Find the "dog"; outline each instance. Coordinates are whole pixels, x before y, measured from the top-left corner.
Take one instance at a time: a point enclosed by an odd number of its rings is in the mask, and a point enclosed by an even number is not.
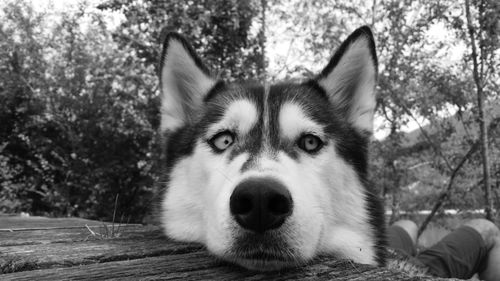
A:
[[[202,243],[213,255],[251,270],[270,271],[304,264],[320,255],[329,255],[359,263],[383,266],[386,261],[384,250],[386,243],[383,205],[368,182],[367,162],[369,141],[373,131],[373,121],[376,104],[375,89],[378,71],[374,38],[369,27],[364,26],[356,30],[342,43],[326,66],[315,78],[300,82],[284,82],[275,84],[248,82],[234,83],[218,80],[202,62],[186,39],[175,33],[168,34],[163,44],[159,72],[161,95],[161,134],[164,138],[165,164],[161,198],[161,223],[166,235],[176,240]]]

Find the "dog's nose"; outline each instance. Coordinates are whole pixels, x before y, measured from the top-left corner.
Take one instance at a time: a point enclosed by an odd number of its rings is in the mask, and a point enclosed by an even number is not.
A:
[[[241,182],[234,190],[230,198],[230,210],[235,219],[242,227],[256,232],[261,233],[271,229],[277,228],[282,225],[287,217],[292,213],[293,203],[290,192],[279,181],[269,178],[254,178]]]

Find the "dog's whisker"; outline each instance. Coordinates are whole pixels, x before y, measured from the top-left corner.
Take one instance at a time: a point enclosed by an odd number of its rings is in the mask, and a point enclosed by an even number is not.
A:
[[[224,176],[225,179],[230,182],[234,182],[233,181],[228,175],[224,173],[220,167],[216,167],[215,170]]]

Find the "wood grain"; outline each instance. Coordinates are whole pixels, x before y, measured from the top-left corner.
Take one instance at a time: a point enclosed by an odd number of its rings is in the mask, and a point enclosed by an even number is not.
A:
[[[397,272],[393,272],[380,268],[375,268],[364,265],[354,265],[347,261],[336,261],[321,259],[310,265],[281,272],[265,273],[257,273],[248,271],[235,266],[225,264],[213,258],[204,252],[189,253],[122,261],[118,261],[82,266],[20,272],[4,275],[6,280],[51,280],[63,278],[73,280],[175,280],[179,279],[190,280],[307,280],[368,280],[372,281],[385,280],[447,280],[449,279],[413,278]]]
[[[307,265],[278,272],[266,273],[252,272],[216,259],[199,245],[175,242],[166,238],[158,227],[151,226],[129,225],[121,227],[119,232],[112,237],[104,237],[97,235],[91,235],[85,225],[95,226],[94,232],[102,234],[102,222],[71,218],[63,219],[53,219],[38,217],[10,217],[0,216],[0,227],[6,231],[0,231],[0,274],[0,280],[173,280],[183,279],[187,281],[194,280],[318,280],[441,280],[428,277],[411,277],[401,272],[364,265],[360,265],[347,261],[325,257],[319,258]]]
[[[18,216],[0,216],[0,232],[8,232],[24,230],[43,229],[72,228],[85,227],[86,224],[90,225],[97,226],[102,224],[102,222],[78,218],[50,218],[35,216],[24,217]]]
[[[98,239],[84,226],[83,227],[65,228],[55,228],[27,230],[11,232],[0,232],[0,246],[32,245],[39,244],[59,243],[92,240]],[[125,225],[119,227],[115,226],[115,235],[119,238],[128,238],[139,237],[144,234],[145,236],[149,232],[154,231],[154,228],[133,225],[129,226]],[[99,234],[105,233],[103,226],[89,226],[91,230]],[[111,226],[107,228],[111,230]]]

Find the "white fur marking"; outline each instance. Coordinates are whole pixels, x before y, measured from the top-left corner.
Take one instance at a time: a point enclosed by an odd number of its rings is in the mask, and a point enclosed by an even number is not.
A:
[[[342,257],[345,258],[351,259],[359,263],[365,264],[369,264],[376,265],[375,258],[374,260],[375,255],[373,247],[370,243],[366,243],[369,241],[367,235],[363,235],[359,230],[354,230],[347,227],[338,226],[328,233],[329,237],[328,238],[329,248],[335,252]]]
[[[258,114],[256,106],[252,102],[248,100],[242,99],[243,100],[238,100],[231,103],[226,110],[222,119],[217,123],[213,125],[207,130],[208,138],[222,129],[236,129],[239,135],[244,135],[248,133],[255,125],[258,119]]]
[[[204,242],[204,219],[202,215],[204,210],[203,202],[198,198],[193,198],[193,196],[198,196],[202,193],[205,186],[206,177],[205,173],[192,173],[192,171],[199,169],[200,161],[195,161],[191,158],[187,158],[178,162],[172,170],[168,189],[162,202],[162,223],[167,234],[171,237],[183,241]]]
[[[292,140],[298,137],[305,132],[309,132],[314,133],[321,135],[322,133],[322,126],[315,122],[305,114],[303,109],[298,105],[294,103],[287,103],[282,106],[279,116],[279,122],[281,135],[287,139]]]
[[[235,179],[241,174],[241,167],[248,158],[248,154],[243,153],[228,163],[225,158],[214,154],[205,145],[202,140],[198,140],[192,155],[181,160],[174,166],[171,172],[167,190],[162,200],[162,223],[167,235],[181,241],[205,243],[212,252],[222,254],[228,248],[232,241],[231,222],[229,211],[229,198],[236,183]]]
[[[369,223],[369,217],[365,199],[364,188],[352,166],[346,163],[336,152],[333,145],[330,144],[327,148],[328,151],[321,154],[320,159],[312,159],[304,158],[304,161],[312,163],[304,163],[304,165],[311,166],[323,162],[323,170],[321,173],[325,178],[323,185],[328,187],[329,195],[323,197],[327,200],[325,212],[328,216],[321,242],[321,251],[325,253],[336,253],[343,257],[352,259],[360,263],[375,264],[375,245],[372,226]]]

